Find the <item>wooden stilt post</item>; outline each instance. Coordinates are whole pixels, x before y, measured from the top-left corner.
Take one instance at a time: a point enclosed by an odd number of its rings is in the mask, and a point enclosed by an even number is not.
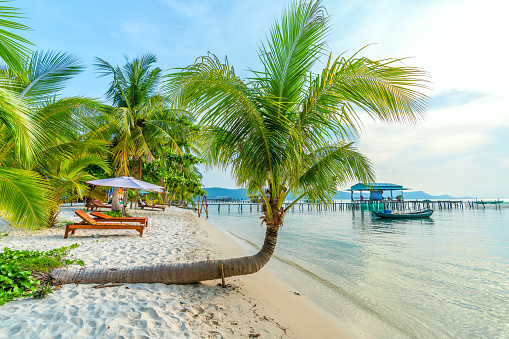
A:
[[[222,264],[221,263],[220,268],[222,283],[222,287],[225,288],[226,286],[225,282],[224,269],[224,264]]]

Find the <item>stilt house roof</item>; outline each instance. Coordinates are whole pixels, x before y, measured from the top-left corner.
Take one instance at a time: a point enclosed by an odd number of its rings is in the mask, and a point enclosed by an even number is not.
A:
[[[349,189],[345,191],[381,191],[402,190],[409,190],[409,188],[404,188],[403,186],[390,183],[371,183],[365,184],[359,183],[353,186]]]

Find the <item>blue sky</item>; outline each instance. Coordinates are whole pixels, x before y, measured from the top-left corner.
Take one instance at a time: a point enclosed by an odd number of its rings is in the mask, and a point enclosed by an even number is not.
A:
[[[469,195],[478,197],[509,198],[509,115],[508,108],[509,50],[506,45],[509,28],[504,0],[441,1],[374,0],[370,1],[323,1],[334,25],[327,43],[334,57],[345,51],[352,53],[369,44],[361,54],[374,59],[408,57],[404,64],[421,67],[430,72],[433,90],[428,93],[433,99],[426,119],[417,126],[388,125],[366,119],[358,148],[374,162],[378,182],[392,182],[433,194]],[[147,1],[115,0],[105,1],[21,0],[10,3],[22,9],[27,18],[24,22],[35,30],[24,35],[41,49],[63,51],[78,55],[88,67],[84,73],[71,81],[64,94],[102,98],[109,79],[97,78],[91,65],[97,56],[113,64],[124,64],[124,56],[134,57],[152,51],[158,58],[158,66],[164,69],[189,65],[198,57],[210,51],[220,57],[227,56],[239,75],[246,75],[245,69],[258,69],[257,47],[264,38],[272,22],[290,1],[265,0],[251,1],[192,1],[161,0]],[[204,170],[204,186],[236,187],[229,174]]]

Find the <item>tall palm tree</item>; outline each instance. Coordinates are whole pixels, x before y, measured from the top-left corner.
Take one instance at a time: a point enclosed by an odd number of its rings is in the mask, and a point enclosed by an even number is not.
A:
[[[126,63],[123,67],[113,66],[104,60],[97,58],[95,65],[101,76],[113,77],[106,95],[112,106],[105,114],[106,124],[96,131],[95,135],[100,135],[104,138],[111,141],[111,148],[113,163],[116,168],[116,175],[126,175],[131,174],[140,179],[142,174],[142,162],[144,158],[150,160],[165,155],[168,150],[180,150],[174,140],[175,134],[179,132],[176,123],[176,116],[168,107],[167,100],[161,94],[161,83],[162,69],[153,66],[157,60],[154,54],[148,53],[132,60],[126,59]],[[118,196],[114,190],[113,197],[113,209],[120,209],[118,202]]]
[[[290,193],[299,198],[306,197],[316,201],[329,202],[338,185],[354,179],[370,183],[374,176],[369,160],[357,151],[351,141],[360,124],[356,111],[363,110],[373,117],[389,122],[416,122],[425,111],[426,97],[418,91],[427,84],[420,69],[398,66],[398,60],[373,61],[366,58],[329,58],[325,68],[318,76],[311,73],[312,67],[326,52],[324,39],[329,29],[329,19],[319,1],[308,3],[295,3],[284,12],[280,22],[272,26],[267,43],[261,46],[260,55],[264,70],[253,74],[252,79],[244,80],[236,75],[226,60],[224,64],[211,55],[198,59],[196,63],[170,76],[167,88],[179,105],[187,107],[196,113],[204,130],[206,156],[211,163],[225,169],[230,166],[237,184],[263,196],[263,220],[267,226],[265,240],[262,248],[256,255],[232,259],[118,269],[84,270],[77,273],[59,269],[52,273],[55,283],[104,283],[108,282],[147,283],[187,283],[219,278],[221,264],[225,276],[255,273],[266,264],[273,254],[279,229],[290,206],[284,209],[283,204]]]

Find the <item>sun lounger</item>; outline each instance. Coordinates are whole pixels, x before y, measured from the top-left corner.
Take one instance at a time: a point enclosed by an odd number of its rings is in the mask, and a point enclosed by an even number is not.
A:
[[[66,228],[64,238],[68,238],[69,231],[71,234],[75,234],[76,229],[96,229],[94,230],[103,229],[135,229],[140,233],[140,237],[142,236],[145,225],[139,223],[141,222],[128,224],[124,223],[104,222],[99,222],[95,219],[89,216],[88,214],[81,210],[75,210],[76,215],[82,219],[82,223],[76,223],[67,225]]]
[[[91,212],[90,215],[91,215],[95,218],[94,219],[100,222],[131,222],[138,222],[143,225],[147,226],[148,224],[148,218],[144,217],[113,217],[100,212]]]
[[[141,205],[141,209],[155,209],[164,211],[165,209],[165,207],[163,206],[159,206],[149,205],[145,202],[143,201]]]
[[[111,205],[107,205],[97,201],[92,201],[90,205],[87,205],[87,212],[89,208],[92,210],[99,210],[97,209],[102,208],[111,209],[112,207]]]

